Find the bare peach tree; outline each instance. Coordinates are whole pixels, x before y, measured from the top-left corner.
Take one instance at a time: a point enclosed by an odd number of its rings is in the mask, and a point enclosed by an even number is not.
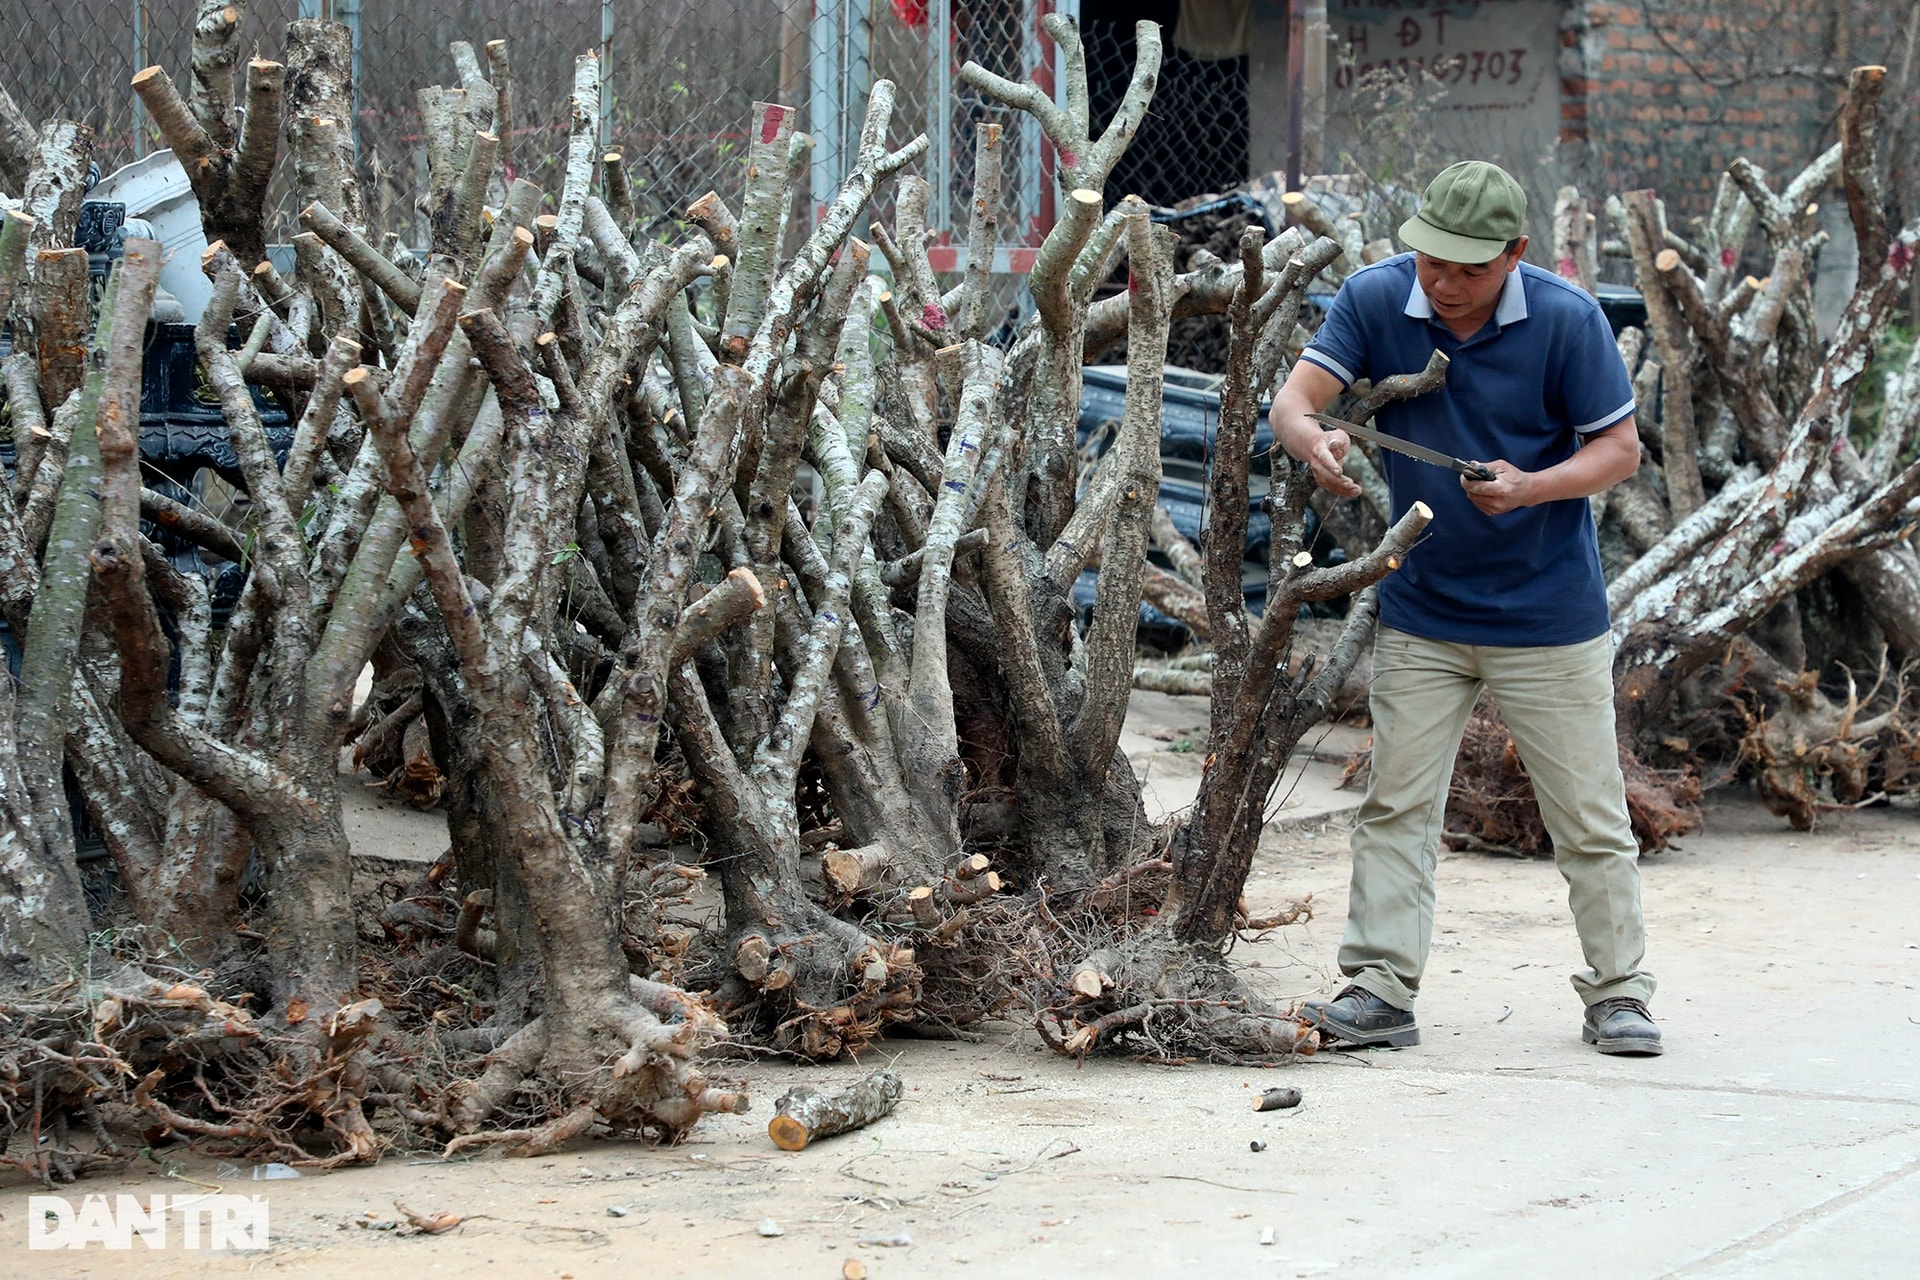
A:
[[[1656,459],[1619,499],[1636,505],[1644,549],[1611,583],[1622,723],[1646,741],[1670,733],[1691,676],[1750,690],[1744,748],[1768,803],[1804,828],[1824,803],[1853,803],[1876,791],[1910,789],[1914,718],[1902,666],[1920,660],[1920,563],[1910,538],[1920,501],[1920,467],[1914,457],[1920,363],[1886,373],[1879,401],[1857,427],[1854,420],[1890,320],[1904,301],[1920,239],[1920,220],[1889,228],[1878,144],[1883,67],[1854,71],[1836,146],[1782,189],[1744,159],[1731,166],[1701,244],[1677,234],[1650,193],[1628,193],[1623,210],[1654,339],[1641,371],[1643,386],[1659,379],[1665,409],[1648,444]],[[1813,324],[1809,271],[1821,237],[1812,224],[1814,197],[1838,181],[1857,242],[1857,283],[1831,337],[1823,342]],[[1871,625],[1852,627],[1847,660],[1881,671],[1868,688],[1834,699],[1803,677],[1811,649],[1834,650],[1803,605],[1812,589],[1844,593]],[[1737,273],[1745,242],[1757,226],[1772,262],[1764,279]]]

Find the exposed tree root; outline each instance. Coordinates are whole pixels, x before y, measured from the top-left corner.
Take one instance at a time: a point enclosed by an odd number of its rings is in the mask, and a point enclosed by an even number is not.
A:
[[[364,1000],[271,1034],[236,1005],[217,998],[196,982],[158,978],[130,964],[100,983],[76,984],[0,1010],[0,1161],[46,1181],[70,1178],[124,1154],[106,1126],[107,1114],[138,1123],[149,1146],[170,1134],[221,1141],[232,1155],[268,1155],[292,1164],[327,1166],[375,1160],[387,1144],[375,1134],[361,1105],[368,1089],[368,1049],[379,1034],[380,1001]],[[68,1135],[82,1122],[95,1141],[91,1149],[73,1146]],[[8,1145],[16,1136],[28,1138],[24,1155],[10,1155]]]
[[[924,978],[916,1031],[948,1032],[1001,1015],[1013,1007],[1028,1013],[1047,1004],[1061,970],[1105,938],[1131,935],[1153,925],[1171,885],[1172,865],[1165,857],[1151,857],[1119,869],[1079,895],[1058,894],[1043,885],[1017,895],[1003,894],[951,911],[935,925],[915,933]]]
[[[568,1025],[547,1014],[526,1025],[491,1054],[479,1080],[456,1082],[441,1100],[440,1115],[456,1135],[444,1149],[449,1156],[477,1146],[499,1147],[509,1155],[540,1155],[600,1124],[616,1132],[646,1134],[676,1143],[704,1114],[719,1111],[743,1113],[749,1104],[745,1093],[714,1087],[693,1061],[727,1034],[719,1019],[688,994],[649,983],[636,983],[634,1002],[594,1010]],[[483,1131],[479,1127],[537,1079],[553,1086],[551,1099],[567,1109],[545,1122],[514,1129]]]
[[[124,1161],[132,1150],[176,1136],[230,1159],[271,1159],[307,1168],[369,1162],[395,1147],[412,1150],[434,1134],[453,1152],[484,1146],[519,1155],[546,1152],[595,1126],[675,1141],[706,1112],[746,1110],[746,1095],[710,1082],[694,1061],[728,1036],[726,1026],[705,1003],[675,986],[634,978],[630,999],[587,1011],[562,1009],[575,1018],[562,1037],[551,1012],[509,1036],[478,1024],[492,1009],[478,989],[483,967],[431,929],[390,932],[387,952],[367,955],[366,988],[382,993],[324,1014],[294,1006],[284,1011],[289,1023],[268,1025],[184,975],[168,976],[164,965],[124,966],[101,981],[76,983],[0,1006],[0,1164],[51,1186]],[[440,915],[434,893],[452,903],[451,886],[430,886],[431,872],[404,888],[428,916]],[[492,1047],[476,1064],[472,1051]]]
[[[1164,1062],[1206,1061],[1220,1063],[1281,1060],[1316,1051],[1318,1036],[1295,1019],[1293,1011],[1260,997],[1214,950],[1182,944],[1160,927],[1088,955],[1053,1001],[1037,1009],[1036,1026],[1051,1048],[1079,1059],[1102,1047]]]
[[[632,972],[654,982],[685,987],[689,968],[703,933],[698,923],[703,909],[694,899],[707,886],[709,878],[705,869],[669,858],[630,867],[624,879],[621,944]]]
[[[233,1154],[269,1154],[290,1164],[318,1167],[375,1162],[388,1144],[373,1131],[363,1106],[368,1090],[368,1051],[380,1034],[381,1001],[367,998],[311,1020],[304,1015],[285,1034],[263,1037],[252,1054],[192,1072],[190,1090],[179,1067],[151,1070],[134,1089],[131,1102],[157,1122],[162,1132],[229,1141]],[[181,1110],[181,1100],[162,1096],[163,1090],[195,1103],[195,1109],[221,1118]],[[327,1154],[312,1154],[318,1144]]]
[[[495,1131],[462,1135],[451,1140],[442,1153],[449,1158],[475,1148],[500,1147],[505,1155],[534,1156],[547,1154],[569,1140],[588,1132],[599,1116],[591,1106],[580,1106],[560,1117],[536,1128]]]
[[[1850,678],[1846,704],[1837,706],[1821,695],[1811,673],[1790,681],[1775,681],[1776,696],[1769,698],[1752,688],[1734,699],[1746,726],[1739,750],[1740,760],[1752,769],[1756,795],[1771,812],[1784,817],[1797,830],[1811,830],[1821,812],[1853,807],[1920,790],[1920,716],[1915,716],[1913,669],[1890,673],[1883,669],[1873,687],[1862,695]],[[1863,713],[1875,706],[1885,708],[1871,717]]]
[[[11,1167],[48,1185],[68,1181],[122,1157],[123,1151],[99,1124],[99,1107],[119,1099],[128,1067],[120,1052],[97,1033],[83,1004],[69,994],[47,993],[34,1000],[0,1006],[0,1166]],[[97,1133],[93,1148],[76,1145],[74,1129],[81,1124]]]
[[[1172,937],[1162,912],[1172,881],[1172,865],[1166,858],[1150,858],[1119,870],[1079,895],[1052,894],[1044,886],[963,908],[923,937],[918,954],[926,976],[916,1028],[962,1027],[1018,1009],[1031,1016],[1051,1047],[1076,1057],[1109,1049],[1167,1062],[1202,1060],[1217,1062],[1271,1061],[1313,1051],[1318,1041],[1286,1009],[1262,998],[1243,981],[1215,947],[1182,945]],[[1239,931],[1263,931],[1311,918],[1310,903],[1302,901],[1266,917],[1251,918],[1243,903],[1235,922]]]
[[[716,1002],[729,1020],[766,1038],[772,1046],[818,1060],[856,1053],[891,1025],[914,1019],[921,995],[922,970],[913,949],[872,935],[810,904],[735,935],[729,946],[731,979],[720,986]]]
[[[1313,916],[1312,905],[1312,895],[1308,893],[1304,898],[1291,902],[1283,909],[1266,916],[1252,917],[1243,897],[1235,918],[1236,929],[1243,932],[1259,933],[1311,920]]]

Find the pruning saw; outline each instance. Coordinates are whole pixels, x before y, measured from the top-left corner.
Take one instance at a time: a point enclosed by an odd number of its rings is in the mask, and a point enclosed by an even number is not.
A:
[[[1479,462],[1463,460],[1442,452],[1416,444],[1381,431],[1322,413],[1310,413],[1309,417],[1318,422],[1325,428],[1342,430],[1353,436],[1429,464],[1449,469],[1474,479],[1484,481],[1496,479],[1496,473]]]

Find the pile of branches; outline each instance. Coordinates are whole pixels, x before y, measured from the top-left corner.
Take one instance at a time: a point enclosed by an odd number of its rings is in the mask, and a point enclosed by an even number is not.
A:
[[[1726,774],[1753,778],[1762,801],[1803,830],[1824,810],[1908,792],[1916,739],[1910,673],[1920,657],[1920,407],[1920,351],[1909,352],[1903,367],[1881,371],[1889,328],[1908,294],[1920,241],[1920,220],[1891,228],[1887,212],[1898,204],[1880,182],[1883,67],[1856,68],[1839,121],[1839,142],[1782,184],[1742,158],[1728,167],[1710,215],[1683,234],[1651,191],[1630,192],[1606,205],[1619,237],[1598,247],[1630,258],[1649,313],[1646,329],[1622,332],[1621,353],[1635,379],[1645,456],[1640,474],[1596,501],[1609,576],[1622,740],[1652,763],[1734,765]],[[1811,274],[1826,234],[1818,230],[1819,201],[1836,192],[1845,203],[1855,240],[1854,287],[1828,337],[1815,323]],[[1563,273],[1591,288],[1595,219],[1571,191],[1556,210],[1555,257]]]
[[[6,215],[0,294],[15,339],[5,383],[23,457],[0,498],[5,619],[26,650],[17,697],[4,685],[0,935],[8,991],[69,990],[67,1022],[43,1011],[0,1032],[8,1055],[98,1066],[68,1088],[35,1066],[32,1113],[9,1111],[8,1143],[111,1100],[131,1108],[152,1141],[172,1133],[301,1163],[373,1159],[391,1141],[540,1152],[589,1131],[679,1137],[704,1114],[748,1105],[700,1062],[731,1042],[821,1059],[856,1051],[893,1025],[956,1030],[1025,1001],[1071,1053],[1136,1037],[1189,1054],[1278,1056],[1312,1041],[1223,964],[1274,779],[1359,657],[1373,615],[1366,596],[1322,659],[1292,653],[1300,605],[1352,596],[1395,568],[1429,515],[1418,510],[1343,567],[1319,568],[1297,546],[1309,483],[1284,456],[1271,460],[1283,551],[1266,619],[1248,616],[1238,581],[1255,413],[1288,358],[1304,292],[1338,246],[1249,229],[1231,257],[1175,267],[1172,239],[1135,199],[1105,210],[1098,194],[1150,103],[1160,52],[1157,28],[1140,24],[1138,68],[1117,116],[1095,132],[1073,23],[1049,18],[1075,87],[1066,104],[970,65],[964,76],[992,102],[1033,115],[1063,156],[1064,209],[1031,279],[1036,313],[1005,348],[991,346],[986,268],[999,216],[1000,126],[980,128],[969,239],[980,269],[944,285],[927,262],[925,138],[892,139],[893,86],[876,84],[847,179],[811,229],[786,225],[811,144],[786,106],[755,106],[744,190],[690,199],[677,247],[643,234],[620,155],[598,150],[599,60],[577,62],[562,188],[547,194],[501,173],[511,68],[506,43],[452,47],[458,86],[429,89],[423,240],[411,250],[365,221],[345,149],[350,48],[334,23],[293,23],[285,62],[239,63],[245,5],[202,3],[189,91],[151,67],[133,85],[192,177],[209,243],[195,349],[227,425],[248,504],[224,518],[144,488],[137,447],[141,336],[156,294],[161,246],[129,239],[91,332],[72,240],[87,133],[55,120],[32,132],[22,213]],[[1214,312],[1232,325],[1218,509],[1196,580],[1215,635],[1215,768],[1197,811],[1168,829],[1151,821],[1120,745],[1158,485],[1161,376],[1170,324]],[[94,973],[59,771],[65,759],[115,863],[130,911],[223,1017],[222,1036],[140,1058],[80,1027],[135,986]],[[337,758],[351,739],[362,762],[446,806],[452,850],[441,866],[370,892],[344,834]],[[1119,438],[1081,489],[1075,429],[1085,354],[1124,337],[1130,378]],[[157,553],[154,527],[247,564],[227,625],[213,627],[206,582]],[[285,147],[301,215],[291,276],[269,266],[263,193]],[[697,814],[699,865],[658,857],[650,837]],[[1077,626],[1070,585],[1098,563],[1093,621]],[[1107,979],[1063,1002],[1048,985],[1091,964]],[[879,187],[892,182],[895,220],[854,233]],[[282,454],[261,426],[267,396],[295,426]],[[1097,300],[1094,287],[1124,262],[1129,291]],[[354,683],[371,664],[376,694],[356,707]],[[1432,373],[1380,394],[1420,394]]]
[[[234,1058],[247,1054],[260,1034],[245,1011],[210,994],[184,971],[168,969],[144,954],[139,964],[103,955],[99,981],[75,982],[0,998],[0,1136],[0,1166],[15,1169],[42,1183],[70,1182],[88,1172],[120,1162],[129,1154],[112,1121],[124,1120],[132,1098],[182,1068],[213,1057]]]
[[[1237,258],[1240,237],[1249,226],[1271,229],[1266,215],[1256,203],[1245,197],[1206,195],[1154,213],[1154,217],[1179,237],[1174,251],[1175,271],[1187,273]],[[1216,377],[1225,373],[1230,345],[1230,323],[1223,311],[1182,316],[1170,328],[1166,357],[1169,364]],[[1126,272],[1118,271],[1101,285],[1095,296],[1113,296],[1127,288]],[[1123,340],[1096,357],[1109,362],[1125,361],[1125,348]]]

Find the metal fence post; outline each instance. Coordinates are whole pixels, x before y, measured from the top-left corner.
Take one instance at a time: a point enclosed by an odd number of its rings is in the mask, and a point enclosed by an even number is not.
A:
[[[1286,186],[1289,191],[1298,190],[1303,177],[1302,170],[1306,11],[1305,0],[1290,0],[1286,62],[1288,114],[1286,168]]]
[[[133,25],[134,63],[136,72],[150,65],[147,50],[146,14],[146,0],[131,0],[131,13]],[[144,108],[136,95],[133,106],[133,153],[136,160],[146,157],[146,138],[144,122]]]
[[[933,119],[932,157],[934,200],[929,216],[930,224],[944,229],[952,225],[951,210],[953,109],[954,105],[952,74],[953,40],[950,0],[934,0],[931,30],[935,45],[936,89],[932,113]]]
[[[1039,129],[1020,130],[1019,183],[1015,198],[1016,207],[1013,225],[1023,231],[1034,224],[1039,215],[1037,199],[1042,188],[1042,135]],[[1043,65],[1041,40],[1043,16],[1049,7],[1045,0],[1034,0],[1027,8],[1021,34],[1021,68],[1031,70],[1037,79]],[[1056,102],[1064,102],[1063,80],[1056,76],[1052,88]]]
[[[841,106],[840,143],[841,153],[848,167],[856,157],[860,132],[873,79],[872,64],[873,27],[872,0],[845,0],[846,6],[844,37],[844,88]],[[844,170],[836,176],[836,187],[845,176]]]
[[[601,26],[598,115],[598,145],[603,156],[611,149],[613,138],[611,115],[613,95],[612,84],[613,72],[614,0],[601,0]]]
[[[844,104],[841,65],[845,0],[816,0],[809,30],[809,61],[808,126],[814,138],[810,168],[809,200],[817,220],[838,187],[840,170],[840,138],[843,131]]]

